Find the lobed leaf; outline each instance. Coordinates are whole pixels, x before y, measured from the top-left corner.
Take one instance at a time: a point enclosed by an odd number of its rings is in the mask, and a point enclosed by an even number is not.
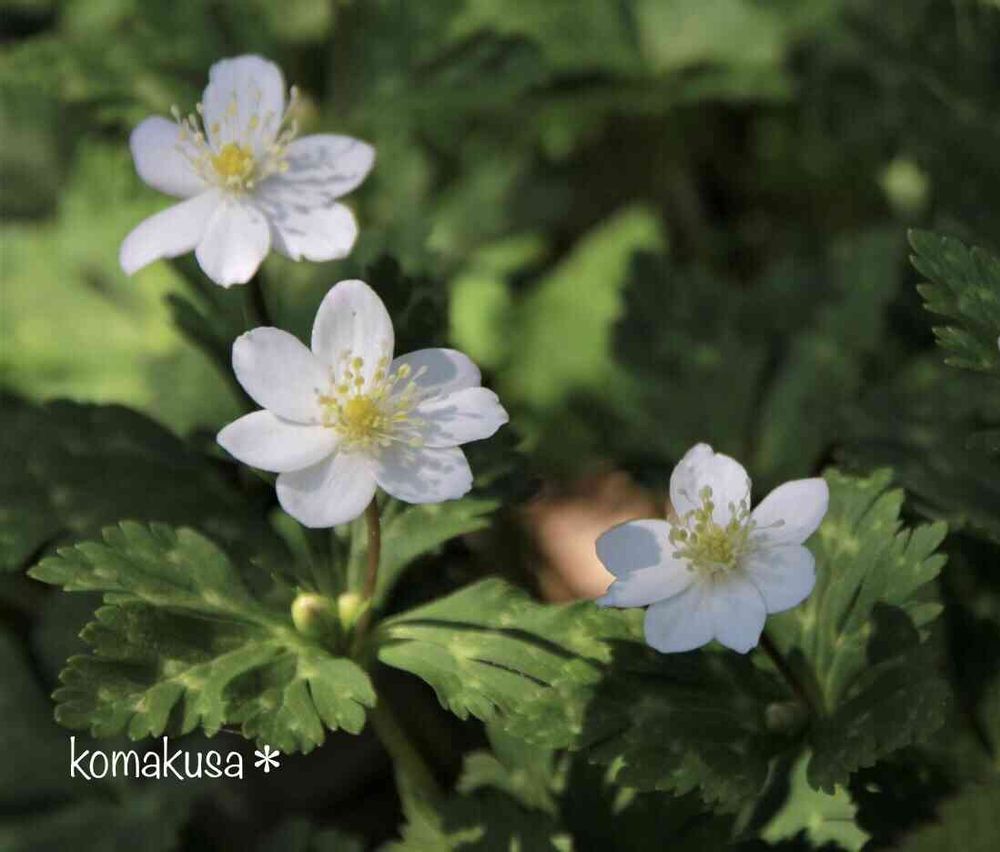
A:
[[[927,310],[946,318],[950,324],[933,328],[938,343],[947,353],[946,362],[954,366],[1000,376],[1000,260],[979,247],[969,248],[957,239],[914,229],[909,235],[914,252],[911,258],[914,267],[930,281],[918,287]]]
[[[357,665],[295,631],[286,605],[256,598],[229,559],[216,545],[192,530],[127,522],[105,531],[103,543],[85,542],[47,558],[29,572],[33,578],[74,591],[103,592],[105,604],[81,635],[93,650],[69,660],[55,694],[58,721],[70,728],[88,729],[98,737],[127,733],[132,739],[191,731],[200,726],[210,737],[227,724],[239,724],[244,735],[285,751],[308,751],[325,741],[325,729],[359,732],[365,723],[365,708],[374,705],[375,693],[367,676]]]
[[[904,530],[899,515],[903,500],[902,491],[888,489],[892,473],[882,470],[866,478],[849,477],[831,469],[825,476],[830,488],[830,507],[824,522],[809,543],[816,558],[816,586],[802,605],[769,620],[768,633],[810,685],[822,715],[810,734],[814,750],[808,773],[811,784],[832,793],[833,785],[846,782],[849,773],[900,747],[929,735],[943,723],[948,691],[921,639],[942,608],[928,584],[937,576],[946,559],[935,551],[947,531],[941,522]]]
[[[619,631],[616,614],[599,611],[590,602],[557,607],[541,605],[503,580],[492,577],[381,623],[374,637],[380,661],[416,675],[433,687],[442,705],[463,719],[471,715],[484,721],[502,718],[509,733],[555,748],[570,743],[582,728],[584,697],[601,675],[602,664],[610,660],[610,650],[603,641]]]

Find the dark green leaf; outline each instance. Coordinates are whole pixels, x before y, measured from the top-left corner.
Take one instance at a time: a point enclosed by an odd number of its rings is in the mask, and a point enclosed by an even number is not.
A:
[[[951,324],[934,328],[939,345],[948,353],[946,360],[950,365],[988,373],[1000,378],[1000,261],[979,247],[970,249],[958,240],[925,231],[915,230],[910,232],[910,241],[915,253],[911,259],[917,270],[930,280],[919,288],[927,310],[946,318]]]

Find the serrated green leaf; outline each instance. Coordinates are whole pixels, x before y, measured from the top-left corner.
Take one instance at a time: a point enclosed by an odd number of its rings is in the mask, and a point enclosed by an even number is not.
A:
[[[582,697],[601,675],[601,663],[610,660],[610,650],[601,639],[615,636],[616,616],[585,603],[562,606],[543,606],[503,580],[492,577],[381,623],[374,636],[380,661],[412,673],[432,685],[442,705],[463,719],[471,715],[484,721],[502,718],[508,733],[557,748],[573,740],[583,723]]]
[[[768,633],[786,656],[803,671],[819,704],[821,718],[813,730],[814,755],[809,767],[810,782],[830,792],[834,784],[845,783],[850,772],[905,744],[930,734],[943,723],[948,691],[920,643],[920,636],[942,608],[927,586],[940,572],[946,557],[935,552],[947,529],[941,522],[903,530],[899,516],[904,494],[888,489],[892,473],[882,470],[867,478],[854,478],[830,470],[824,475],[830,488],[830,506],[824,522],[808,544],[816,557],[816,586],[805,603],[768,621]]]
[[[915,253],[911,259],[914,267],[931,281],[918,287],[927,310],[944,317],[954,324],[934,328],[939,345],[948,353],[946,360],[951,365],[1000,376],[1000,260],[978,247],[968,248],[959,240],[925,231],[915,230],[910,232],[910,241]]]
[[[760,834],[763,839],[773,843],[794,836],[803,831],[812,842],[819,846],[832,841],[850,852],[856,852],[867,842],[868,834],[858,827],[855,821],[856,808],[845,789],[838,787],[832,794],[816,791],[809,784],[807,778],[808,755],[803,755],[796,763],[791,772],[789,794],[781,808],[771,819]]]
[[[275,537],[268,530],[262,510],[229,485],[210,462],[152,420],[120,406],[98,406],[59,401],[38,406],[7,395],[0,402],[0,451],[5,459],[0,474],[0,570],[15,570],[50,543],[96,536],[104,526],[126,519],[194,526],[242,554],[280,553]]]
[[[57,719],[67,727],[89,729],[96,737],[125,733],[133,739],[165,733],[186,733],[200,726],[210,736],[227,724],[240,724],[243,734],[285,752],[310,750],[325,741],[325,729],[359,732],[376,697],[366,674],[353,663],[296,632],[289,615],[287,593],[258,600],[224,552],[194,530],[125,523],[105,531],[103,543],[85,542],[47,558],[29,572],[33,578],[74,591],[102,592],[105,603],[82,634],[92,653],[70,658],[56,693]]]
[[[796,723],[786,727],[773,721],[776,712],[788,715],[788,691],[769,673],[754,666],[749,659],[735,655],[704,652],[666,656],[636,642],[616,643],[614,660],[589,705],[585,727],[578,743],[584,746],[589,760],[611,767],[615,783],[644,790],[666,790],[680,795],[697,789],[705,803],[732,812],[763,789],[772,757],[789,744]]]

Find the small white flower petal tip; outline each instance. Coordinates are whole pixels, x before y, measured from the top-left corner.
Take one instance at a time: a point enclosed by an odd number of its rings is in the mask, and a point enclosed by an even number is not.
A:
[[[257,328],[240,336],[233,345],[233,369],[240,384],[262,408],[229,424],[218,434],[218,443],[241,462],[279,474],[276,485],[279,502],[288,513],[307,527],[329,527],[348,522],[361,515],[379,487],[394,497],[410,503],[430,503],[459,498],[470,490],[473,476],[460,445],[492,436],[509,418],[494,392],[482,387],[479,369],[462,353],[448,349],[424,349],[393,359],[394,331],[384,304],[366,283],[352,280],[340,282],[329,291],[316,313],[310,349],[292,335],[275,328]]]
[[[172,120],[158,116],[145,119],[131,134],[130,145],[138,175],[152,188],[185,200],[140,223],[124,240],[120,254],[121,267],[130,275],[154,261],[195,251],[200,267],[216,283],[225,287],[248,282],[271,249],[295,260],[329,261],[348,255],[359,233],[352,211],[334,200],[354,190],[373,168],[375,153],[370,145],[350,137],[322,134],[297,138],[297,90],[292,86],[287,98],[283,75],[276,65],[258,56],[247,55],[219,61],[210,69],[208,85],[194,113],[184,117],[175,107]]]
[[[616,578],[597,605],[625,607],[647,606],[644,629],[647,643],[663,653],[689,651],[713,640],[744,654],[758,645],[767,615],[798,606],[811,592],[815,583],[814,556],[803,544],[821,524],[828,507],[828,486],[822,478],[791,481],[777,487],[751,512],[750,478],[740,463],[702,443],[689,450],[671,473],[670,496],[677,520],[642,520],[624,523],[604,533],[596,542],[597,556]]]

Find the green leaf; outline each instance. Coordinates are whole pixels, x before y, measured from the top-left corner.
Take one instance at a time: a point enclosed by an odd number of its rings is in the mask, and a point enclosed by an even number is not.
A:
[[[96,406],[60,401],[38,406],[9,396],[0,400],[0,451],[5,459],[0,478],[0,570],[16,570],[52,542],[96,536],[104,526],[126,519],[195,526],[241,554],[282,553],[265,521],[263,511],[225,481],[214,465],[150,419],[120,406]]]
[[[244,735],[285,751],[308,751],[325,741],[325,729],[359,732],[365,723],[365,708],[373,705],[376,696],[366,674],[352,662],[296,632],[289,616],[289,594],[278,585],[267,597],[256,597],[224,552],[194,530],[126,523],[105,530],[103,543],[85,542],[45,559],[29,572],[33,578],[74,591],[103,592],[105,604],[82,634],[92,653],[70,658],[55,695],[58,720],[67,727],[90,730],[96,737],[126,733],[132,738],[189,732],[200,725],[210,737],[226,724],[240,724]]]
[[[1000,808],[1000,784],[995,783],[970,787],[942,805],[936,820],[914,832],[897,847],[902,852],[952,852],[957,849],[966,852],[992,852],[996,844],[997,813]]]
[[[943,723],[948,692],[920,639],[941,610],[931,589],[925,588],[940,572],[946,557],[935,552],[947,529],[941,522],[904,530],[899,517],[903,492],[888,490],[892,473],[882,470],[865,479],[846,476],[831,469],[825,476],[830,488],[830,506],[824,522],[809,543],[816,558],[816,585],[810,597],[801,605],[768,621],[768,634],[809,683],[821,710],[821,720],[813,729],[814,754],[809,767],[809,782],[829,792],[854,770],[903,745],[928,735]]]
[[[488,792],[469,796],[453,796],[434,809],[428,806],[409,808],[408,821],[402,830],[402,839],[385,847],[386,852],[450,852],[455,849],[470,852],[512,852],[516,850],[567,852],[573,848],[570,839],[560,831],[553,819],[546,814],[526,809],[502,794]]]
[[[816,791],[810,786],[806,776],[808,756],[804,754],[796,763],[791,772],[789,794],[782,807],[771,819],[760,834],[763,839],[773,843],[796,835],[802,830],[817,847],[832,841],[850,852],[856,852],[867,842],[868,834],[858,827],[855,821],[856,808],[845,789],[838,786],[833,794]]]
[[[705,803],[731,812],[759,793],[767,779],[770,760],[791,742],[790,737],[801,724],[785,688],[769,673],[754,666],[750,659],[732,654],[704,652],[664,655],[636,642],[616,643],[613,663],[589,705],[585,728],[577,743],[585,748],[589,760],[610,767],[615,783],[644,790],[665,790],[681,795],[697,789]]]
[[[589,602],[558,607],[539,604],[503,580],[492,577],[381,623],[374,636],[380,661],[415,674],[433,687],[442,705],[463,719],[471,715],[484,721],[503,719],[507,732],[553,748],[567,744],[578,734],[583,721],[583,699],[601,674],[601,663],[610,660],[610,650],[601,639],[615,636],[618,620],[615,614],[600,611]]]
[[[946,362],[954,366],[988,373],[1000,378],[1000,260],[978,247],[970,249],[957,239],[914,229],[909,235],[915,254],[911,257],[914,267],[930,280],[918,288],[924,299],[926,309],[947,319],[950,324],[933,328],[939,344],[947,353]]]

